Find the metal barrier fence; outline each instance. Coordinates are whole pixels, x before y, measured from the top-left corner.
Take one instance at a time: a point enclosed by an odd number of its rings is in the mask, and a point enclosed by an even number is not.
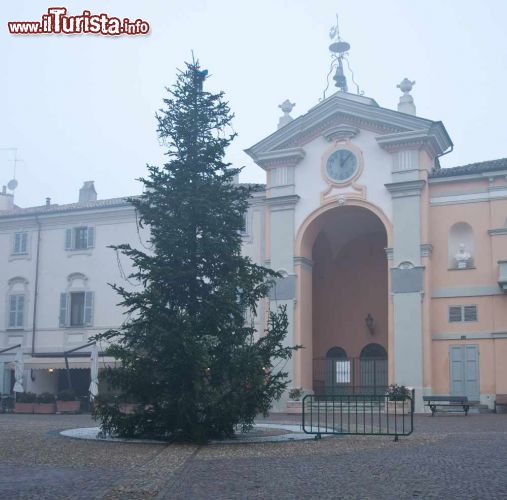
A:
[[[344,435],[381,435],[394,436],[396,442],[399,436],[409,436],[413,431],[414,391],[411,396],[406,396],[403,401],[391,400],[389,395],[368,395],[364,394],[348,395],[308,395],[303,398],[302,407],[302,427],[305,434],[316,434],[316,439],[320,439],[323,434]]]

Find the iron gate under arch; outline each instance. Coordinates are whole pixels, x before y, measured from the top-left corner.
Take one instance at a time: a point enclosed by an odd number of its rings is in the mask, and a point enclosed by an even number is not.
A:
[[[388,362],[386,357],[364,357],[356,358],[328,356],[324,358],[314,358],[313,363],[313,390],[316,395],[384,395],[388,388]]]

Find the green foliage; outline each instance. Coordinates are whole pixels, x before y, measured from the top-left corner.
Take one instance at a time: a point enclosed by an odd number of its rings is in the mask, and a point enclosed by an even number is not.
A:
[[[30,392],[25,392],[23,393],[16,393],[16,401],[20,403],[33,403],[36,401],[37,397],[36,393]]]
[[[57,400],[62,401],[76,401],[77,399],[75,391],[71,389],[67,389],[60,391],[57,395]]]
[[[38,395],[37,396],[37,401],[38,403],[47,404],[54,403],[55,401],[55,396],[49,392],[45,392]]]
[[[289,399],[296,401],[300,401],[303,395],[303,389],[301,388],[292,388],[289,392]]]
[[[391,384],[388,389],[388,397],[389,401],[403,401],[407,399],[410,395],[410,391],[403,385]]]
[[[276,273],[254,263],[241,255],[241,232],[244,228],[244,214],[255,186],[233,184],[233,178],[239,171],[223,161],[225,150],[236,134],[229,132],[232,115],[222,93],[214,94],[202,90],[205,75],[197,64],[187,64],[187,69],[179,75],[158,117],[158,134],[167,146],[168,162],[161,167],[148,166],[148,176],[142,179],[144,195],[130,200],[136,209],[140,227],[150,229],[149,248],[144,251],[125,244],[113,248],[130,258],[133,268],[128,280],[141,286],[128,288],[113,284],[129,317],[119,330],[110,330],[96,337],[111,342],[108,354],[121,361],[121,368],[103,370],[102,375],[118,395],[118,401],[136,401],[138,410],[131,414],[122,413],[118,404],[97,399],[94,414],[101,422],[102,431],[123,436],[138,436],[188,440],[199,442],[232,435],[236,426],[248,429],[258,413],[266,413],[274,399],[279,398],[287,386],[287,373],[282,369],[296,347],[284,346],[288,323],[285,307],[270,313],[265,333],[258,338],[253,323],[258,304],[266,297]]]

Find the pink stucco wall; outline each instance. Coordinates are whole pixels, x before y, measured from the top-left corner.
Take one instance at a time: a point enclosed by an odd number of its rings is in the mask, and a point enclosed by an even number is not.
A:
[[[384,231],[360,236],[346,243],[339,249],[334,248],[325,233],[320,234],[315,244],[313,254],[314,265],[313,272],[313,353],[315,358],[323,358],[328,350],[335,346],[342,347],[349,357],[359,357],[362,349],[369,343],[380,343],[387,351],[388,329],[388,320],[387,263],[385,254],[386,238]],[[371,334],[365,324],[365,318],[369,312],[375,318],[375,333]]]

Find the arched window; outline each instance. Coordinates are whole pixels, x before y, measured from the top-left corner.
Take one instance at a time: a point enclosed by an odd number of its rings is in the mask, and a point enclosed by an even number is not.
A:
[[[448,260],[450,269],[465,269],[473,267],[474,263],[474,237],[472,227],[467,222],[458,222],[450,227],[448,238]]]
[[[363,348],[360,354],[360,359],[369,359],[373,358],[380,359],[387,359],[387,353],[384,347],[379,344],[375,343],[370,343]]]
[[[68,283],[66,291],[60,294],[60,304],[59,323],[60,327],[84,327],[93,325],[94,294],[89,290],[88,283],[88,279],[83,273],[73,273],[67,277]]]
[[[28,281],[22,277],[16,277],[8,280],[7,323],[7,329],[24,329],[26,323],[27,311]]]
[[[326,358],[341,359],[347,359],[347,355],[345,350],[343,348],[339,347],[334,347],[330,349],[329,349],[326,354]]]

